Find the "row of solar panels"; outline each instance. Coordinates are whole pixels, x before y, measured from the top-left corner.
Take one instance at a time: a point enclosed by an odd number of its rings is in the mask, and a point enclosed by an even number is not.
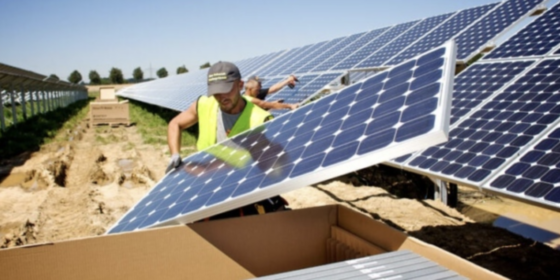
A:
[[[442,145],[429,148],[419,153],[394,160],[391,164],[412,171],[463,185],[478,187],[560,210],[560,32],[560,2],[489,54],[481,61],[471,66],[456,77],[451,117],[450,141]]]
[[[310,99],[323,88],[337,79],[346,71],[360,69],[386,68],[438,46],[450,39],[455,39],[458,46],[458,59],[466,61],[491,44],[492,40],[507,31],[510,27],[535,11],[546,1],[540,0],[507,0],[500,3],[496,3],[382,28],[288,50],[280,51],[235,62],[240,69],[243,76],[258,75],[268,81],[278,81],[290,74],[295,74],[303,79],[295,89],[284,88],[277,96],[271,95],[271,101],[281,98],[291,103],[305,102]],[[186,109],[197,97],[206,93],[205,70],[129,87],[117,93],[121,96],[180,111]],[[306,83],[314,83],[309,88]],[[276,116],[284,112],[276,112]]]
[[[429,146],[433,146],[419,153],[399,158],[390,163],[412,171],[467,185],[504,193],[559,209],[560,154],[559,108],[558,101],[560,90],[557,82],[559,64],[557,36],[559,8],[558,4],[495,50],[485,59],[471,66],[456,78],[453,106],[446,108],[446,100],[450,99],[455,54],[446,47],[425,54],[373,76],[294,111],[288,112],[259,128],[186,158],[181,169],[169,174],[159,183],[111,229],[111,233],[169,224],[191,222],[306,185],[315,183]],[[433,147],[446,133],[446,121],[451,123],[448,143]],[[531,56],[513,58],[512,51],[521,48]],[[240,156],[232,147],[244,147],[248,156]],[[542,40],[529,40],[538,37],[554,43],[543,47]],[[537,44],[540,50],[538,55],[533,53]]]

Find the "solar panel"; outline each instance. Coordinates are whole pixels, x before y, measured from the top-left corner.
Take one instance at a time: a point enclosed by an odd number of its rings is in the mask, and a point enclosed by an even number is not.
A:
[[[519,158],[509,164],[493,179],[484,187],[500,193],[537,203],[540,205],[548,205],[560,210],[560,123],[557,121],[550,133],[520,154]]]
[[[347,57],[360,48],[377,39],[381,35],[385,32],[391,28],[386,27],[370,31],[356,40],[349,44],[326,60],[321,63],[311,70],[312,72],[325,71],[329,70],[333,66]]]
[[[297,69],[302,67],[303,66],[307,63],[339,43],[339,42],[343,40],[348,37],[340,37],[327,42],[319,47],[317,48],[312,48],[315,50],[309,54],[302,59],[298,61],[279,71],[280,75],[287,75],[295,73]]]
[[[455,38],[458,46],[457,60],[467,61],[481,51],[490,40],[500,34],[513,24],[521,20],[532,12],[539,4],[543,3],[543,0],[508,0],[498,7],[485,17]]]
[[[270,95],[269,94],[265,101],[272,101],[281,100],[279,99],[285,100],[289,98],[296,92],[303,87],[318,77],[319,77],[320,74],[306,74],[308,75],[303,75],[298,77],[299,82],[295,88],[284,87],[283,89],[274,94]]]
[[[300,280],[309,279],[376,279],[376,278],[389,279],[467,279],[452,271],[408,250],[402,250],[339,262],[303,269],[256,278],[262,280],[285,279],[296,279]]]
[[[264,55],[253,61],[252,63],[242,67],[238,67],[243,77],[247,77],[250,75],[254,74],[255,71],[260,68],[272,62],[279,57],[280,57],[286,52],[284,51],[278,51],[280,52],[275,52],[270,54]]]
[[[194,101],[201,95],[205,95],[207,91],[206,78],[207,68],[193,72],[159,79],[149,82],[141,83],[122,89],[116,93],[120,96],[178,111],[184,111]]]
[[[452,38],[464,29],[482,17],[499,4],[494,3],[470,9],[464,10],[454,15],[449,19],[426,35],[415,42],[403,51],[389,60],[390,61],[383,64],[385,65],[394,65],[420,53],[424,52]]]
[[[548,11],[536,19],[530,24],[485,56],[484,59],[510,58],[515,57],[522,57],[541,56],[547,54],[559,44],[560,44],[560,32],[558,32],[560,25],[560,4],[558,2]]]
[[[354,34],[347,37],[319,55],[315,56],[315,58],[308,60],[306,64],[299,68],[294,71],[294,73],[306,73],[308,72],[330,57],[338,52],[344,48],[348,45],[353,43],[353,42],[366,34],[366,32]]]
[[[545,59],[532,66],[505,89],[487,100],[482,106],[464,120],[458,123],[450,132],[450,141],[443,145],[432,147],[409,160],[406,166],[421,172],[450,181],[472,186],[479,186],[487,180],[512,160],[529,144],[550,128],[553,123],[557,121],[560,115],[560,69],[560,59]]]
[[[384,33],[378,37],[366,44],[362,44],[358,45],[359,49],[354,47],[353,53],[345,58],[345,59],[337,63],[334,67],[330,68],[330,70],[343,70],[350,69],[356,64],[388,43],[392,40],[403,34],[407,30],[419,22],[420,21],[414,21],[396,25],[392,27]]]
[[[326,73],[319,76],[299,89],[289,98],[284,101],[290,103],[299,103],[304,102],[308,100],[314,96],[320,90],[335,80],[342,75],[342,72],[335,73]]]
[[[428,18],[423,20],[419,23],[390,43],[357,64],[354,68],[370,68],[383,65],[386,61],[401,51],[422,36],[452,16],[455,13],[451,13]]]
[[[461,118],[469,113],[483,102],[489,97],[511,81],[519,74],[533,64],[535,60],[523,60],[519,61],[511,61],[488,63],[478,63],[471,66],[456,77],[454,93],[452,104],[450,124],[453,125]]]
[[[108,232],[114,233],[172,224],[192,222],[291,190],[331,178],[429,146],[445,141],[455,60],[455,44],[451,41],[445,45],[372,77],[300,108],[253,129],[185,158],[182,166],[166,175],[144,198],[124,215]],[[425,88],[431,88],[431,94],[425,93]]]
[[[254,74],[260,77],[275,76],[271,73],[278,69],[280,69],[295,58],[299,57],[303,55],[308,54],[308,49],[315,47],[312,43],[311,45],[307,45],[300,48],[293,49],[286,53],[280,58],[274,61],[274,62],[256,70]]]
[[[515,79],[521,72],[525,70],[535,62],[534,60],[527,60],[523,61],[513,61],[486,63],[477,63],[471,66],[457,76],[456,76],[451,110],[450,125],[454,125],[463,117],[470,113],[488,98]],[[411,155],[407,155],[393,160],[393,162],[400,164],[408,160]]]

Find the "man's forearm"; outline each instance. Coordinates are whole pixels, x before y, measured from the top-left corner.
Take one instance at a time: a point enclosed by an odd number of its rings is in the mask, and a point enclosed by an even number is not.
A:
[[[170,152],[171,155],[176,154],[178,154],[180,150],[181,136],[179,125],[175,124],[172,121],[168,126],[168,144]]]

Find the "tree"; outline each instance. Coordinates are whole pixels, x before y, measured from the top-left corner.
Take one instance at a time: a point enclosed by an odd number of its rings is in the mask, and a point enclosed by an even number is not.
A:
[[[133,77],[136,81],[140,81],[143,80],[143,74],[144,74],[140,67],[136,67],[138,68],[134,69],[133,73]]]
[[[113,67],[110,71],[109,78],[113,84],[122,84],[124,80],[122,72],[120,69],[116,68]]]
[[[81,81],[82,81],[82,75],[76,70],[74,70],[70,75],[68,78],[68,80],[70,83],[77,84]]]
[[[101,84],[101,78],[97,71],[93,70],[92,69],[89,73],[89,76],[90,84],[95,85],[97,85]]]
[[[209,68],[211,66],[210,62],[208,62],[200,66],[200,70],[201,69]]]
[[[188,73],[188,69],[183,65],[183,66],[178,67],[177,70],[177,74]]]
[[[164,68],[166,67],[163,67],[159,69],[156,73],[159,78],[164,78],[168,76],[168,73],[166,69]]]
[[[60,80],[58,76],[56,74],[52,74],[50,75],[49,75],[48,79],[52,80],[56,80],[56,81]]]

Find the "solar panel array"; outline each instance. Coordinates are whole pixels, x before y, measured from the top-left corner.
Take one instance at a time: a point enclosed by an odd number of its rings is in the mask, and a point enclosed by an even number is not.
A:
[[[429,148],[421,152],[394,160],[390,164],[415,172],[439,178],[446,181],[480,188],[560,210],[560,169],[556,159],[558,131],[560,124],[560,56],[555,54],[560,46],[560,41],[556,40],[560,14],[560,3],[556,3],[552,8],[486,56],[484,59],[468,68],[456,78],[455,90],[452,104],[450,139],[447,143]],[[550,44],[545,44],[544,40],[550,40]]]
[[[445,45],[330,95],[287,113],[260,126],[185,158],[181,166],[167,174],[150,192],[110,229],[109,233],[122,232],[163,225],[192,222],[307,185],[315,183],[384,161],[446,140],[449,111],[455,64],[455,43],[451,41]]]
[[[458,43],[459,59],[467,59],[482,49],[494,39],[502,34],[537,8],[544,0],[506,0],[501,2],[472,8],[456,12],[380,28],[331,40],[254,57],[235,62],[240,69],[244,78],[254,75],[270,80],[277,80],[291,74],[299,77],[314,74],[318,75],[345,72],[349,70],[386,68],[439,46],[453,37]],[[177,78],[171,77],[126,88],[120,91],[119,95],[179,111],[186,109],[199,96],[205,94],[205,70],[181,75]],[[324,84],[315,92],[306,91],[297,97],[301,100],[310,100],[324,87],[340,79],[341,75],[335,75],[332,81],[323,80]],[[276,115],[285,111],[277,111]]]

